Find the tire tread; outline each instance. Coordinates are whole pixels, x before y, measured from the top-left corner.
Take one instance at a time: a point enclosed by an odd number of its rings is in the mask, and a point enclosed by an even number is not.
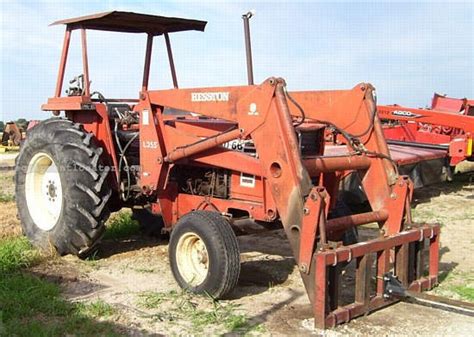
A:
[[[68,185],[63,188],[65,208],[61,222],[55,226],[61,225],[61,232],[55,233],[51,232],[35,233],[34,223],[27,225],[25,219],[22,219],[22,225],[26,233],[31,233],[30,239],[39,246],[45,247],[52,244],[61,255],[71,253],[82,257],[87,255],[99,242],[105,231],[105,223],[110,213],[108,207],[112,192],[111,188],[104,183],[109,176],[110,168],[105,166],[103,170],[98,170],[103,150],[98,144],[93,133],[88,133],[80,123],[76,123],[64,118],[51,118],[40,123],[28,131],[26,140],[17,159],[17,163],[22,165],[29,164],[23,160],[36,151],[40,151],[47,146],[53,147],[63,158],[67,158],[67,164],[80,169],[69,174]],[[18,207],[27,208],[26,199],[17,200]],[[15,179],[24,183],[24,173],[17,173]],[[22,187],[17,187],[17,196],[19,191]]]
[[[224,257],[224,262],[220,267],[219,275],[215,278],[211,289],[207,289],[198,291],[200,293],[204,292],[212,296],[217,299],[223,297],[231,291],[237,284],[240,272],[240,251],[236,237],[229,222],[218,213],[214,212],[198,210],[189,213],[183,216],[178,222],[171,235],[170,245],[174,245],[179,240],[173,236],[177,233],[187,229],[185,227],[187,221],[191,220],[196,222],[197,218],[207,225],[204,229],[210,236],[218,239],[218,243],[216,249],[219,255]],[[174,269],[173,273],[180,272]],[[170,253],[175,250],[170,248]],[[172,269],[177,267],[172,264]],[[170,255],[170,261],[174,260]],[[180,283],[178,279],[176,280]]]

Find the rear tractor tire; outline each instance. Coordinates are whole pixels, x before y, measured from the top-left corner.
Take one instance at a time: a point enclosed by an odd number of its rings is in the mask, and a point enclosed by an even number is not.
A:
[[[193,211],[180,219],[171,233],[169,248],[170,265],[174,277],[180,287],[198,294],[207,294],[216,299],[223,297],[231,291],[237,283],[240,272],[240,253],[237,239],[228,221],[217,213],[206,211]]]
[[[92,133],[86,132],[81,125],[62,118],[53,118],[42,122],[29,131],[16,162],[16,200],[23,231],[34,245],[44,250],[56,250],[60,255],[73,254],[83,257],[90,253],[102,237],[105,229],[104,225],[110,213],[108,207],[112,192],[107,180],[110,168],[102,163],[101,156],[103,151]]]

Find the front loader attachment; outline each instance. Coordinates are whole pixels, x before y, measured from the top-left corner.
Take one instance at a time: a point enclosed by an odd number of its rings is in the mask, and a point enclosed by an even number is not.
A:
[[[175,209],[164,191],[169,190],[167,178],[173,165],[195,162],[239,171],[262,179],[265,189],[261,204],[254,204],[263,211],[259,213],[247,202],[238,204],[255,219],[263,221],[279,220],[284,228],[314,312],[316,326],[322,328],[330,327],[394,302],[383,297],[383,275],[391,271],[406,285],[417,291],[431,288],[437,281],[439,225],[414,227],[411,220],[410,203],[413,185],[408,177],[400,176],[390,154],[376,110],[374,87],[363,82],[350,90],[288,93],[284,79],[270,77],[258,86],[182,89],[149,91],[135,108],[140,113],[141,133],[149,145],[141,147],[141,190],[151,193],[158,190],[159,208],[169,226],[184,213],[198,208],[207,203],[222,214],[228,214],[226,207],[236,208],[236,199],[225,200],[209,197],[204,200],[197,198],[198,204]],[[343,177],[352,172],[358,175],[370,208],[367,212],[335,217],[329,216],[339,198],[338,189]],[[190,133],[185,135],[172,123],[163,120],[162,113],[165,107],[192,112],[229,123],[218,132],[211,132],[202,137]],[[356,261],[354,302],[345,305],[340,297],[342,267],[352,260]],[[354,227],[377,222],[379,237],[365,242],[344,245],[342,236]],[[324,128],[329,128],[342,134],[347,139],[347,154],[329,156],[324,155]],[[252,157],[226,150],[222,144],[234,139],[253,142],[257,156]],[[423,278],[423,243],[430,240],[430,261],[429,278]],[[312,151],[303,148],[302,132],[308,132]]]
[[[439,225],[425,225],[416,226],[389,237],[383,237],[347,246],[343,246],[332,249],[324,249],[315,253],[314,258],[316,267],[315,276],[315,290],[313,307],[315,323],[315,327],[323,329],[347,322],[356,317],[378,309],[399,300],[386,296],[384,278],[391,270],[404,287],[416,292],[430,289],[437,284],[438,278],[439,236],[440,230]],[[355,262],[354,302],[341,306],[341,299],[342,267],[351,261]],[[426,254],[428,254],[428,275],[424,273]],[[424,248],[428,246],[428,251]]]

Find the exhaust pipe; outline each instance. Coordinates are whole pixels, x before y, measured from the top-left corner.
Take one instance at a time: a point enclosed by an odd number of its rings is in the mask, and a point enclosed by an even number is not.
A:
[[[250,11],[242,15],[243,22],[244,26],[245,44],[246,50],[247,72],[248,80],[248,85],[254,85],[253,69],[252,60],[251,44],[250,37],[250,33],[249,20],[254,14],[255,16],[255,10],[250,10]]]

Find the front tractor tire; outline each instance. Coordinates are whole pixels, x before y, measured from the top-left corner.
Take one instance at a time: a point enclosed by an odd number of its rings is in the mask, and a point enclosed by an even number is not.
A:
[[[72,254],[84,257],[97,245],[105,230],[104,224],[110,214],[108,206],[112,192],[107,180],[110,168],[103,164],[101,157],[103,150],[97,143],[95,136],[85,131],[81,125],[62,118],[53,118],[41,122],[29,131],[16,162],[16,199],[19,215],[24,233],[35,246],[44,250],[55,250],[61,255]]]
[[[171,233],[169,245],[169,256],[171,269],[174,277],[180,287],[198,294],[207,294],[216,299],[222,298],[232,290],[237,283],[240,272],[240,253],[237,239],[228,221],[217,213],[206,211],[194,211],[187,214],[180,219]]]

